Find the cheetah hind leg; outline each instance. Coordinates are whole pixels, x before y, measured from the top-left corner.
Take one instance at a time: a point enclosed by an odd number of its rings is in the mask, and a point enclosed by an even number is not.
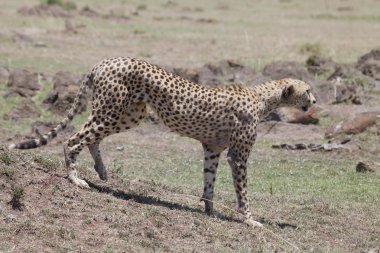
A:
[[[118,128],[114,129],[116,133],[119,132],[123,132],[135,127],[138,126],[141,121],[145,117],[147,113],[146,104],[144,103],[133,103],[126,108],[123,113],[118,125]],[[88,146],[89,150],[94,161],[94,169],[98,174],[100,179],[106,181],[108,178],[107,174],[107,170],[103,162],[99,146],[100,141],[97,142]],[[111,132],[113,132],[112,129],[107,129]]]
[[[104,165],[100,166],[103,164],[101,160],[100,153],[97,156],[98,147],[98,143],[105,137],[113,133],[112,132],[102,133],[104,132],[99,132],[99,128],[95,121],[93,117],[90,117],[81,130],[69,138],[69,140],[64,143],[64,152],[67,171],[69,180],[74,184],[80,187],[85,188],[90,188],[86,181],[79,178],[76,168],[77,167],[76,160],[77,157],[83,148],[87,146],[89,147],[91,153],[95,154],[94,160],[97,167],[96,167],[101,173],[105,171]],[[101,126],[103,121],[100,122]]]
[[[138,125],[145,116],[146,114],[146,103],[135,103],[128,106],[120,113],[123,117],[119,118],[119,123],[112,118],[103,119],[99,118],[97,123],[92,116],[90,118],[81,130],[70,138],[64,145],[65,160],[68,173],[69,180],[74,183],[74,184],[83,188],[89,188],[88,184],[83,180],[79,178],[76,168],[76,158],[84,147],[88,146],[95,163],[95,169],[102,180],[107,180],[107,172],[102,160],[99,149],[99,144],[102,139],[112,134],[122,132]],[[112,122],[111,126],[106,126],[105,122]],[[114,121],[118,123],[113,126]]]
[[[107,171],[104,165],[101,155],[99,147],[99,142],[95,142],[97,143],[91,144],[88,147],[88,148],[93,159],[95,164],[94,163],[94,168],[95,170],[98,174],[100,179],[106,181],[107,181]]]

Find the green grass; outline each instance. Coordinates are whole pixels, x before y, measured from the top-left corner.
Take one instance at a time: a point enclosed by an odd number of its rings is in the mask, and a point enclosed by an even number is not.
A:
[[[356,157],[348,158],[343,154],[337,157],[330,153],[301,151],[296,154],[292,151],[277,151],[271,150],[269,142],[259,142],[255,147],[260,153],[253,152],[248,165],[248,183],[249,195],[251,199],[256,193],[263,194],[272,194],[276,196],[287,196],[291,195],[295,198],[307,195],[341,203],[363,203],[373,206],[380,205],[380,177],[378,173],[363,174],[355,172]],[[138,143],[126,144],[124,152],[116,153],[113,157],[113,163],[109,164],[110,173],[116,173],[119,177],[136,178],[158,182],[183,189],[187,192],[200,196],[203,188],[203,172],[202,152],[194,152],[190,154],[185,151],[177,150],[175,142],[191,141],[185,138],[176,138],[171,149],[169,146],[161,147],[159,153],[156,147]],[[223,153],[221,157],[216,183],[216,197],[221,193],[226,193],[234,200],[231,172]],[[261,155],[264,151],[271,155]],[[198,144],[194,142],[196,148]]]

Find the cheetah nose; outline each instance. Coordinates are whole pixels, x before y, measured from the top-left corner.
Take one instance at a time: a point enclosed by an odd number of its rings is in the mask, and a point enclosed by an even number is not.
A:
[[[311,102],[313,103],[311,104],[315,104],[316,102],[316,100],[314,98]]]

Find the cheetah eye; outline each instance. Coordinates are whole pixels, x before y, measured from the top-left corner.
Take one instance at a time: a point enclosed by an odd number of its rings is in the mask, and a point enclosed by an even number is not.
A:
[[[310,94],[310,90],[309,89],[305,91],[307,92],[305,93]]]

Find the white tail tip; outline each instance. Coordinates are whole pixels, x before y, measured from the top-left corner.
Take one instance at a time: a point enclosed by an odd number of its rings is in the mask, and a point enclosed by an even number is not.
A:
[[[15,148],[16,146],[16,144],[12,144],[8,146],[8,149],[11,150]]]

